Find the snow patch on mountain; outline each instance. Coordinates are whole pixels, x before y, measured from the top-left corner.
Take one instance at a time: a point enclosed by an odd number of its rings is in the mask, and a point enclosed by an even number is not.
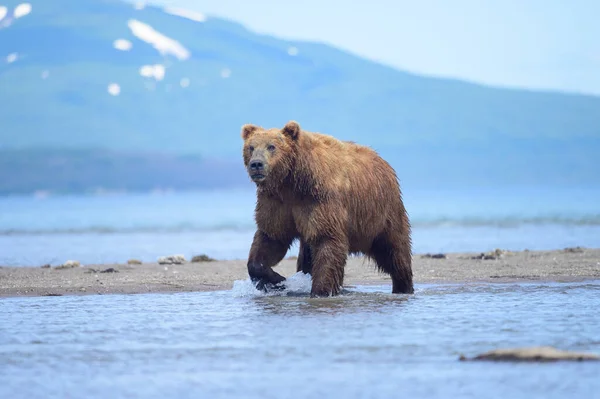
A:
[[[200,22],[205,22],[207,18],[204,14],[194,11],[180,8],[172,7],[166,7],[162,9],[167,13],[173,15],[178,16],[189,19],[193,21]]]
[[[190,51],[177,41],[159,32],[149,25],[135,19],[130,19],[128,22],[128,26],[133,34],[135,36],[141,40],[151,45],[162,55],[170,54],[181,60],[187,60],[191,55]]]

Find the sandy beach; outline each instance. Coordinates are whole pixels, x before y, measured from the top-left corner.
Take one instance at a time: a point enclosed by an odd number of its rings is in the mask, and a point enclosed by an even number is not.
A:
[[[125,294],[205,291],[230,289],[235,281],[247,279],[246,260],[218,261],[163,265],[157,263],[85,265],[71,268],[41,267],[0,267],[0,297],[108,294]],[[427,254],[413,254],[413,270],[415,283],[454,283],[532,281],[578,281],[600,279],[600,249],[578,248],[547,251],[498,252],[488,254],[474,253],[460,253],[442,254],[446,257],[432,257]],[[385,275],[378,273],[371,262],[361,257],[350,257],[346,267],[345,285],[391,284],[391,280]],[[282,261],[275,269],[286,277],[295,273],[295,258],[289,258]]]

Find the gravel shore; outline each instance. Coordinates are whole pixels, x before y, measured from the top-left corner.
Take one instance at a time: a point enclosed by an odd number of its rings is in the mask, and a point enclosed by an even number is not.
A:
[[[236,260],[163,265],[158,263],[85,265],[68,268],[0,267],[0,297],[107,294],[122,294],[224,290],[230,289],[235,280],[247,280],[246,260]],[[578,248],[569,248],[553,251],[532,251],[512,252],[498,251],[490,253],[414,254],[413,269],[415,283],[456,283],[530,281],[578,281],[600,279],[600,249]],[[361,257],[351,257],[347,262],[344,285],[391,284],[391,280],[385,275],[378,273],[371,262]],[[295,259],[285,259],[275,268],[281,275],[289,276],[295,273]]]

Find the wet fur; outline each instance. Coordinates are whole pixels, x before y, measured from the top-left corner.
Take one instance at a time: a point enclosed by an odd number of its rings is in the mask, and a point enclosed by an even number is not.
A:
[[[311,296],[339,295],[343,282],[347,254],[364,254],[375,261],[380,271],[390,275],[393,283],[392,293],[413,293],[413,286],[410,226],[396,174],[392,167],[370,148],[350,142],[341,141],[328,135],[303,131],[296,122],[291,121],[282,129],[266,129],[253,125],[246,125],[242,128],[244,162],[247,167],[251,157],[262,156],[269,173],[264,181],[257,183],[257,202],[255,212],[257,228],[248,258],[248,273],[260,288],[281,283],[286,279],[271,269],[284,258],[294,239],[301,239],[297,270],[312,274]],[[271,152],[264,149],[271,143],[277,148]]]

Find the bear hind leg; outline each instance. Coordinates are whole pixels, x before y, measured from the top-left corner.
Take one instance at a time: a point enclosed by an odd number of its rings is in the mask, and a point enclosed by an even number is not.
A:
[[[313,262],[311,249],[308,243],[307,243],[301,239],[299,247],[299,252],[296,271],[299,272],[301,271],[306,274],[312,274]]]
[[[394,237],[387,234],[383,234],[375,239],[368,254],[372,258],[374,259],[379,269],[391,276],[393,285],[392,289],[392,293],[403,294],[410,294],[414,293],[412,268],[411,262],[412,260],[411,247],[410,243],[400,237]]]

